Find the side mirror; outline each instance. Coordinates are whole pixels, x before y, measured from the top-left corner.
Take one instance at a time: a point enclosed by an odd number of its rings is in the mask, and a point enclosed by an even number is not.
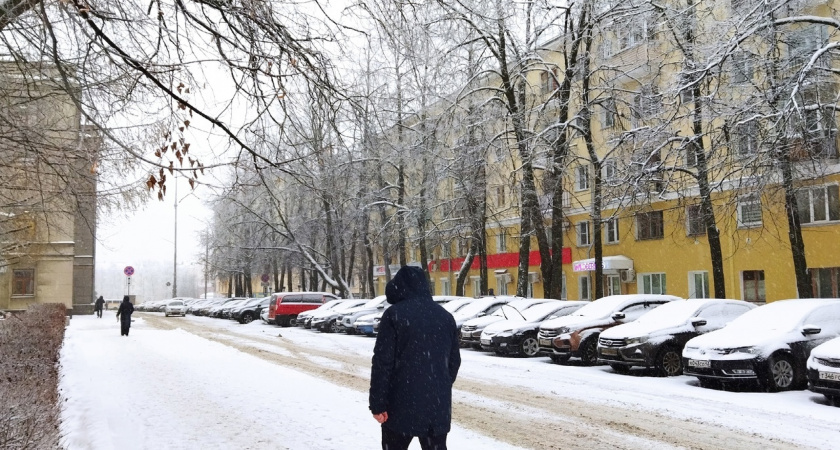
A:
[[[707,320],[698,317],[692,320],[691,323],[694,327],[699,327],[707,325]]]
[[[625,314],[621,312],[617,312],[612,315],[612,319],[616,321],[618,321],[622,320],[626,318]]]
[[[821,328],[814,325],[809,325],[807,324],[802,327],[801,332],[803,336],[820,334],[819,333],[821,332]]]

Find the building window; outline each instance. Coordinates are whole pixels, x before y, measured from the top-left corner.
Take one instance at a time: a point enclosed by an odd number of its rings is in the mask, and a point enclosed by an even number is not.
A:
[[[751,195],[747,196],[741,197],[738,200],[737,213],[739,227],[754,227],[762,225],[762,214],[760,198],[758,195]]]
[[[498,233],[496,236],[496,247],[498,253],[507,253],[507,233],[505,229],[499,229]]]
[[[751,270],[742,272],[742,283],[744,300],[752,302],[766,302],[765,287],[765,276],[763,270]]]
[[[448,278],[441,278],[440,281],[441,291],[441,295],[451,295],[450,286],[450,282]]]
[[[840,267],[834,267],[832,268],[813,268],[809,269],[809,273],[811,274],[814,298],[836,298],[840,297]]]
[[[472,288],[473,292],[473,297],[477,298],[481,296],[482,295],[481,288],[481,278],[479,277],[471,277]]]
[[[604,221],[605,227],[604,226],[606,237],[606,243],[610,244],[614,244],[619,242],[618,218],[611,218]]]
[[[566,274],[562,272],[561,277],[561,284],[562,282],[561,291],[561,300],[566,300],[567,298],[567,285]]]
[[[662,239],[664,236],[663,211],[651,211],[653,212],[639,213],[636,215],[637,235],[637,240],[641,240]]]
[[[609,185],[615,185],[617,178],[617,170],[616,163],[615,159],[606,159],[602,164],[602,175],[603,181]]]
[[[651,273],[649,274],[644,274],[640,275],[638,285],[639,283],[639,292],[642,294],[666,294],[666,273]]]
[[[633,123],[634,128],[642,126],[645,120],[654,116],[662,110],[661,98],[655,86],[644,86],[634,98]]]
[[[584,275],[579,277],[579,288],[580,300],[591,300],[591,288],[589,275]]]
[[[539,280],[539,274],[535,272],[529,272],[528,275],[527,293],[526,297],[530,298],[534,298],[534,286]]]
[[[575,190],[579,191],[589,190],[589,185],[588,164],[583,166],[578,166],[575,170]]]
[[[709,298],[709,280],[707,271],[692,271],[688,273],[689,280],[689,298]]]
[[[732,84],[748,84],[752,82],[754,74],[752,58],[752,55],[744,52],[734,53],[731,59],[730,80]]]
[[[540,73],[541,83],[541,91],[542,95],[548,95],[554,93],[558,87],[557,78],[557,69],[555,68],[548,71],[543,71]]]
[[[605,279],[606,285],[606,289],[607,295],[621,295],[621,281],[619,275],[608,275]]]
[[[758,131],[758,124],[754,121],[750,121],[745,123],[735,124],[732,128],[731,144],[733,148],[735,156],[740,157],[747,157],[758,153],[758,144],[759,140]]]
[[[577,246],[587,246],[591,244],[590,233],[590,222],[585,221],[577,223],[576,227],[577,231]]]
[[[799,217],[801,224],[815,223],[840,220],[840,187],[837,185],[830,185],[798,190],[796,196]]]
[[[618,118],[616,104],[614,99],[610,98],[604,100],[601,104],[603,111],[603,118],[602,123],[604,128],[611,128],[615,127],[618,123]]]
[[[497,186],[495,189],[495,202],[497,207],[504,207],[506,203],[505,186]]]
[[[510,281],[510,275],[506,274],[496,274],[496,283],[497,285],[495,295],[499,296],[504,295],[508,295],[508,284]]]
[[[13,279],[12,296],[34,296],[35,292],[34,288],[35,284],[35,274],[34,269],[18,269],[13,271]]]
[[[702,211],[702,205],[689,205],[686,209],[686,228],[688,236],[697,236],[706,234],[706,227]]]
[[[441,258],[450,258],[451,256],[451,251],[450,247],[451,243],[447,242],[442,244],[441,245]]]

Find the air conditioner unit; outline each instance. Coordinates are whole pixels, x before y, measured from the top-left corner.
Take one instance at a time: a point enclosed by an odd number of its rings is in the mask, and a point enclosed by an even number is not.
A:
[[[632,269],[629,269],[625,270],[621,270],[619,271],[621,282],[625,283],[629,283],[634,281],[635,279],[635,271]]]

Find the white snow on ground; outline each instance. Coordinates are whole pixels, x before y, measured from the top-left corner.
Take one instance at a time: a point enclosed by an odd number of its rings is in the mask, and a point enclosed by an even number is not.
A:
[[[366,394],[334,385],[320,379],[264,361],[231,348],[180,330],[165,331],[151,328],[140,317],[134,321],[129,337],[119,336],[119,323],[107,317],[76,316],[70,321],[61,355],[61,391],[64,398],[61,430],[65,447],[71,450],[82,449],[358,449],[379,447],[380,428],[368,412]],[[454,425],[449,437],[450,448],[510,449],[515,448]],[[277,336],[279,329],[259,324],[237,328],[264,336]],[[307,339],[308,329],[283,334],[296,334]],[[411,448],[420,448],[415,439]],[[203,320],[190,317],[183,320]]]

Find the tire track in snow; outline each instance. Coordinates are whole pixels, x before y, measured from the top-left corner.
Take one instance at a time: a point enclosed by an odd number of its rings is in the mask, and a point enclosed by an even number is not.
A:
[[[509,444],[536,449],[576,449],[609,448],[626,450],[659,448],[712,449],[732,449],[759,448],[771,450],[806,448],[796,444],[700,421],[686,421],[650,411],[641,411],[562,397],[551,397],[522,387],[504,386],[461,377],[456,381],[453,396],[453,420],[461,426]],[[293,342],[285,338],[270,338],[221,329],[208,329],[204,325],[189,321],[176,322],[154,315],[143,315],[149,325],[164,329],[179,328],[207,339],[215,341],[268,361],[305,372],[333,383],[363,392],[369,389],[369,376],[370,358],[326,350]],[[342,370],[313,361],[311,357],[324,358],[335,362]],[[283,349],[279,353],[263,350],[265,346]]]

